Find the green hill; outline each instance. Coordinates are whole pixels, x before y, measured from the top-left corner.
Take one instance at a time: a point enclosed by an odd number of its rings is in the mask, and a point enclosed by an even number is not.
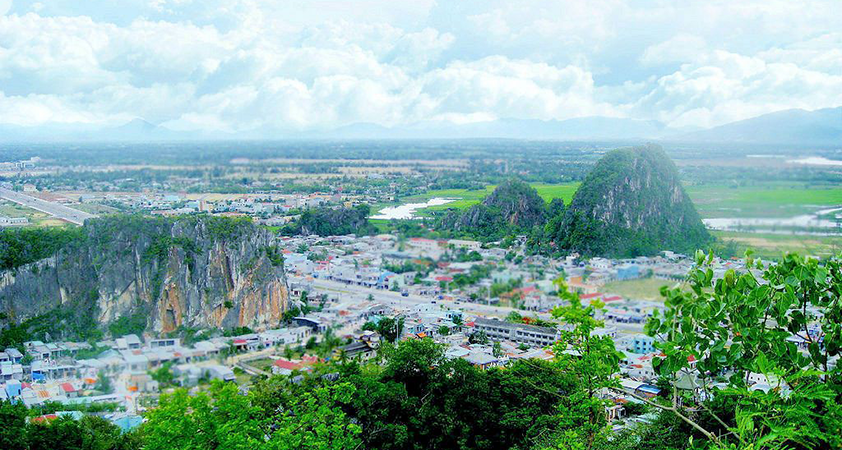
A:
[[[676,167],[660,147],[650,146],[620,149],[609,152],[597,163],[578,190],[551,238],[557,248],[566,254],[575,252],[588,256],[630,257],[655,254],[663,250],[690,252],[707,246],[713,239],[704,226],[697,211],[681,185]]]
[[[537,225],[541,225],[546,221],[547,207],[544,201],[533,187],[519,180],[509,180],[496,187],[493,192],[479,204],[472,206],[466,210],[451,210],[444,215],[440,223],[440,228],[456,232],[469,234],[479,237],[493,239],[500,238],[512,232],[527,231]]]

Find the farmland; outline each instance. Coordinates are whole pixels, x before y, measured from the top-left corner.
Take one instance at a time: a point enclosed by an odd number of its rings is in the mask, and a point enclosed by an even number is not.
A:
[[[834,186],[807,186],[803,184],[771,182],[753,186],[737,187],[718,185],[706,185],[688,186],[687,191],[700,213],[704,217],[734,217],[783,218],[812,213],[824,207],[842,205],[842,187]]]

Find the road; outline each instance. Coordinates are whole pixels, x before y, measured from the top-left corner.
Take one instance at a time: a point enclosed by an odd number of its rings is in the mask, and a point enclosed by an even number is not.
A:
[[[40,199],[4,188],[0,188],[0,197],[13,202],[48,214],[62,220],[78,225],[82,225],[86,219],[97,217],[96,215],[85,212],[56,203],[47,201]]]
[[[326,291],[363,296],[372,295],[376,301],[382,302],[397,307],[410,308],[416,305],[433,301],[446,307],[482,316],[493,316],[504,317],[513,311],[526,315],[534,314],[534,312],[518,310],[513,308],[487,305],[469,302],[458,302],[447,300],[438,300],[434,298],[411,294],[406,297],[397,292],[347,284],[330,280],[314,279],[312,284],[314,288]],[[643,324],[637,324],[606,322],[606,326],[614,326],[622,333],[643,333]],[[538,317],[545,320],[553,319],[548,313],[539,313]]]

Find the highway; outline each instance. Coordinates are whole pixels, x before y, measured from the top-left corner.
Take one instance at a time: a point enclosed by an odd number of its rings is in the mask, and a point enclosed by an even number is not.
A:
[[[5,199],[50,215],[62,220],[78,225],[82,225],[86,219],[97,217],[96,215],[85,212],[56,203],[43,200],[4,188],[0,188],[0,198]]]

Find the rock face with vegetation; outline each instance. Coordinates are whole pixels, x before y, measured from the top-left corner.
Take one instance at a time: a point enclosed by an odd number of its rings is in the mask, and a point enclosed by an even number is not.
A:
[[[663,250],[669,250],[690,253],[711,243],[712,239],[690,199],[681,185],[676,167],[660,147],[650,146],[620,149],[609,152],[596,164],[574,196],[552,238],[558,249],[568,253],[576,252],[589,256],[629,257],[654,254]]]
[[[246,326],[260,328],[278,324],[290,304],[280,253],[269,232],[258,228],[248,221],[214,217],[198,217],[174,219],[133,216],[114,216],[87,221],[83,228],[70,231],[72,238],[66,239],[49,256],[25,247],[32,242],[32,235],[7,236],[0,243],[4,266],[0,276],[0,316],[9,328],[15,327],[33,337],[43,338],[48,333],[52,339],[94,337],[103,332],[118,334],[148,330],[160,333],[173,332],[180,328],[197,328]],[[49,241],[51,236],[39,236]]]
[[[355,234],[360,235],[369,234],[375,230],[368,220],[370,210],[368,205],[359,205],[352,208],[337,208],[321,207],[306,210],[296,221],[284,227],[282,231],[286,235],[314,235],[325,236]]]
[[[496,187],[494,191],[479,204],[473,206],[464,211],[451,210],[442,219],[441,224],[442,228],[460,232],[467,232],[482,237],[498,237],[504,232],[530,230],[533,226],[542,224],[546,218],[547,208],[544,201],[533,187],[519,180],[509,180]]]

